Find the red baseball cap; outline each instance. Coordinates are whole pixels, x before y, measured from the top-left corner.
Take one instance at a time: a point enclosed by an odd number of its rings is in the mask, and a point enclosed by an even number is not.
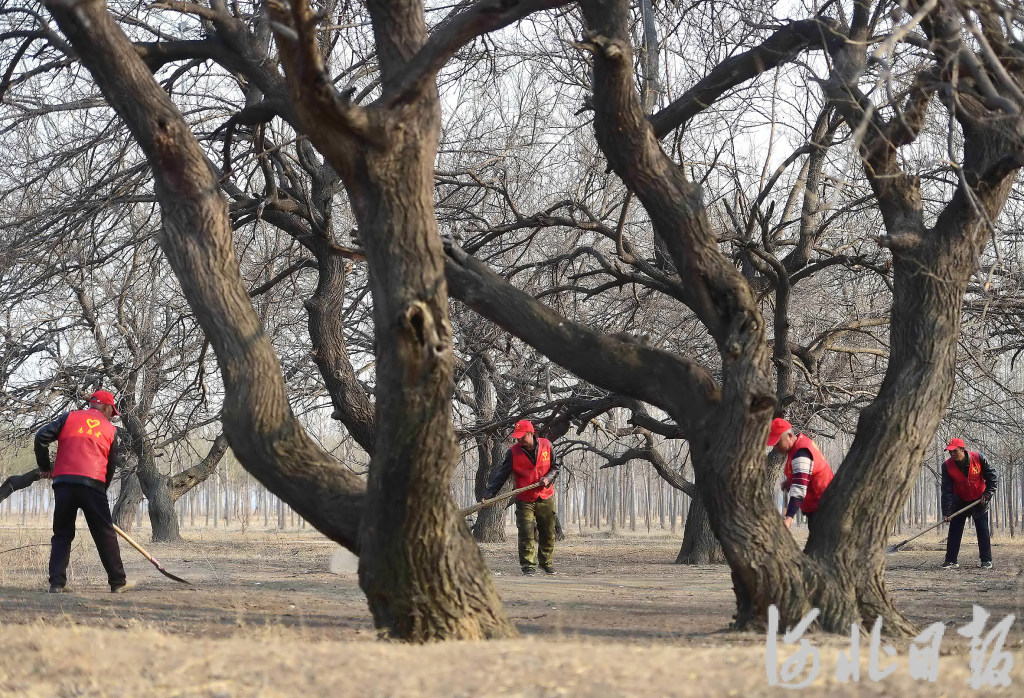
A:
[[[534,433],[535,431],[534,427],[531,421],[527,420],[520,420],[516,422],[515,429],[511,436],[515,439],[521,438],[528,433]]]
[[[776,418],[772,421],[767,442],[767,447],[772,447],[776,445],[783,434],[792,429],[792,424],[786,420],[781,418]]]
[[[92,395],[89,400],[90,403],[95,403],[107,405],[113,407],[113,414],[116,416],[120,414],[116,406],[114,397],[111,392],[100,390],[96,390]]]
[[[948,445],[945,450],[947,451],[951,451],[957,448],[964,448],[966,451],[966,446],[964,441],[960,438],[953,438]]]

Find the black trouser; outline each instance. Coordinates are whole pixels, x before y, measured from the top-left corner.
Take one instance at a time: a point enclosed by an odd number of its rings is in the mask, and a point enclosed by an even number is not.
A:
[[[87,485],[68,483],[54,483],[53,488],[55,504],[49,568],[49,581],[52,586],[62,587],[66,586],[66,572],[75,535],[75,526],[78,510],[82,510],[112,587],[125,585],[126,577],[122,563],[116,534],[112,526],[111,514],[105,493]]]
[[[973,517],[978,541],[981,562],[992,562],[991,542],[988,518],[989,514],[987,502],[976,506],[964,513],[951,519],[948,532],[945,562],[957,562],[959,551],[966,522],[968,516]],[[957,511],[970,503],[954,498],[953,511]]]

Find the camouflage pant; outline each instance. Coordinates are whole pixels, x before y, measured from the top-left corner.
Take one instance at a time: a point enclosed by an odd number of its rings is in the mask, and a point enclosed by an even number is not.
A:
[[[535,532],[539,534],[539,562],[542,567],[551,566],[556,535],[556,522],[554,496],[547,499],[530,502],[516,501],[516,521],[518,530],[519,550],[519,561],[524,570],[537,568],[538,556],[535,548],[536,536]]]

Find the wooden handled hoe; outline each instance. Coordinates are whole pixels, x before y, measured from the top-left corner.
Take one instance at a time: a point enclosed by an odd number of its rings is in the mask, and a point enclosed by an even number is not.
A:
[[[190,586],[194,586],[188,581],[169,572],[162,566],[160,562],[145,550],[125,532],[115,524],[112,524],[114,531],[124,539],[154,565],[161,574],[177,582]]]
[[[915,539],[936,528],[947,521],[941,519],[940,521],[909,538],[897,544],[891,545],[887,548],[887,554],[891,554],[899,551],[899,549]],[[951,515],[951,519],[967,511],[984,500],[978,499]]]
[[[542,481],[537,483],[513,490],[509,492],[490,499],[486,499],[469,507],[462,509],[460,513],[463,516],[467,516],[489,506],[508,499],[520,493],[534,489],[542,485]]]

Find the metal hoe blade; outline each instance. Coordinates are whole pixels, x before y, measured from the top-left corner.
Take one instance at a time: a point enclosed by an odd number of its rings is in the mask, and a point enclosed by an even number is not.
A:
[[[177,582],[190,586],[194,586],[192,583],[167,571],[159,562],[159,561],[145,550],[126,533],[115,524],[112,524],[113,528],[117,534],[123,538],[133,547],[155,566],[160,573],[169,578]]]

